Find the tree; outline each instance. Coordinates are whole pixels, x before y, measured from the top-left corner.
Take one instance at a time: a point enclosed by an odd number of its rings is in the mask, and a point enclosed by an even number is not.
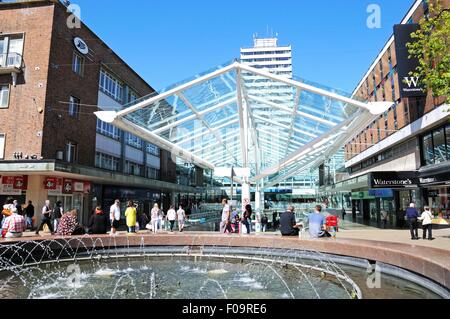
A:
[[[448,8],[442,9],[441,0],[427,1],[429,8],[429,15],[423,18],[419,21],[420,28],[410,36],[416,41],[406,44],[410,55],[409,58],[417,58],[419,61],[419,65],[416,70],[410,73],[411,76],[417,77],[427,92],[431,92],[434,97],[444,97],[447,103],[450,103],[450,12]]]

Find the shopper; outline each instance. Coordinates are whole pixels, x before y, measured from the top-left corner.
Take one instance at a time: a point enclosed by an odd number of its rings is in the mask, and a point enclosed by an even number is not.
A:
[[[51,215],[51,219],[53,227],[53,229],[57,230],[58,229],[58,225],[63,214],[62,202],[58,200],[55,204],[54,208],[52,211]]]
[[[27,207],[25,209],[25,213],[27,225],[27,229],[28,228],[32,230],[34,225],[33,224],[33,220],[35,213],[35,208],[33,205],[31,199],[28,203]]]
[[[167,219],[170,224],[170,232],[173,232],[173,227],[174,229],[175,222],[177,218],[177,214],[175,210],[175,206],[172,205],[168,211],[167,214]]]
[[[264,214],[261,219],[262,231],[263,232],[265,233],[267,229],[268,222],[268,218],[266,214]]]
[[[245,210],[243,214],[242,223],[246,228],[247,232],[247,234],[250,234],[251,232],[251,221],[252,209],[251,205],[246,205],[245,208]]]
[[[159,211],[160,211],[159,207],[157,203],[155,203],[153,208],[151,211],[151,216],[152,232],[156,234],[158,229],[159,215]]]
[[[6,218],[3,224],[2,229],[2,237],[7,238],[15,238],[22,237],[26,229],[26,223],[25,218],[21,215],[19,215],[17,210],[13,210],[11,215],[7,217]]]
[[[116,235],[118,229],[120,225],[121,215],[120,204],[120,200],[116,199],[114,203],[110,208],[110,215],[109,217],[111,225],[111,235]]]
[[[429,207],[424,207],[424,211],[418,219],[418,220],[422,221],[423,236],[423,240],[427,239],[426,236],[428,232],[428,240],[433,240],[432,233],[432,227],[433,227],[432,223],[433,219],[433,215],[431,212]]]
[[[178,224],[179,232],[183,232],[185,225],[186,214],[181,204],[177,213]]]
[[[318,205],[315,207],[315,211],[308,216],[309,232],[311,238],[328,237],[327,234],[328,234],[325,229],[325,219],[323,215],[321,213],[322,209],[322,205]]]
[[[82,228],[78,225],[77,216],[77,210],[73,210],[63,214],[63,215],[60,220],[58,225],[57,234],[61,236],[81,235],[82,233],[83,232],[79,229]]]
[[[388,216],[388,215],[387,211],[383,209],[382,211],[381,209],[381,217],[384,230],[385,229],[387,228]]]
[[[294,208],[293,206],[289,206],[286,212],[282,213],[280,220],[280,229],[282,236],[298,236],[299,234],[299,229],[300,225],[296,223],[296,220],[294,212]]]
[[[223,206],[221,219],[220,228],[220,233],[226,233],[224,232],[232,233],[231,222],[231,210],[229,204],[228,206],[228,201],[227,199],[223,199],[222,202],[222,206]]]
[[[46,199],[45,204],[42,209],[41,220],[40,224],[36,230],[35,234],[38,235],[39,235],[39,233],[42,229],[44,225],[47,225],[49,229],[52,234],[56,231],[53,227],[51,221],[51,217],[52,211],[50,208],[50,201]]]
[[[418,234],[418,223],[419,213],[415,207],[415,203],[411,203],[409,208],[407,208],[406,212],[406,216],[408,220],[410,229],[411,237],[412,240],[417,240],[419,239]]]
[[[133,202],[132,201],[128,201],[127,206],[125,213],[127,228],[128,233],[134,233],[136,232],[136,228],[137,212],[136,208]]]
[[[19,200],[15,200],[14,199],[13,204],[15,207],[17,211],[17,214],[23,216],[23,211],[21,203],[20,205],[18,201]]]
[[[106,234],[107,232],[108,223],[109,219],[107,214],[105,214],[101,208],[101,206],[97,206],[93,215],[91,216],[89,224],[90,232],[93,234]]]
[[[164,212],[161,208],[158,213],[158,229],[162,231],[164,228],[164,221],[165,217]]]

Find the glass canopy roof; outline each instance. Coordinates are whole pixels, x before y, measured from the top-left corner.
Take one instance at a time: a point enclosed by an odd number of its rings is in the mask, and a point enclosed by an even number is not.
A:
[[[272,186],[288,178],[300,176],[318,167],[323,160],[338,153],[333,163],[343,163],[342,146],[351,132],[361,125],[365,125],[392,104],[380,103],[369,104],[350,98],[349,94],[333,89],[304,81],[297,78],[291,79],[273,74],[260,69],[255,69],[237,62],[232,62],[208,71],[149,96],[144,97],[124,106],[121,111],[105,111],[96,113],[101,120],[112,123],[122,129],[133,133],[168,150],[187,161],[192,161],[200,166],[211,169],[222,167],[250,168],[250,175],[244,178],[253,183],[264,181],[265,186]]]

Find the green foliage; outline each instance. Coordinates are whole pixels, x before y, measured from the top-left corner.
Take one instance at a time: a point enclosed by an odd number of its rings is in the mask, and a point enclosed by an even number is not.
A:
[[[422,19],[419,23],[421,28],[415,32],[411,36],[416,42],[406,44],[411,58],[419,58],[419,65],[415,71],[410,73],[411,76],[419,77],[419,80],[423,85],[426,91],[431,91],[434,97],[445,97],[448,104],[450,101],[450,12],[448,8],[444,9],[442,7],[441,0],[432,1],[428,0],[429,8],[429,16]]]

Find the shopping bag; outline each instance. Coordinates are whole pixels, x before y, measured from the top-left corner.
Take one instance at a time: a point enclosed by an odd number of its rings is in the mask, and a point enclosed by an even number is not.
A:
[[[145,226],[146,229],[151,230],[152,230],[152,225],[153,224],[149,223]]]

